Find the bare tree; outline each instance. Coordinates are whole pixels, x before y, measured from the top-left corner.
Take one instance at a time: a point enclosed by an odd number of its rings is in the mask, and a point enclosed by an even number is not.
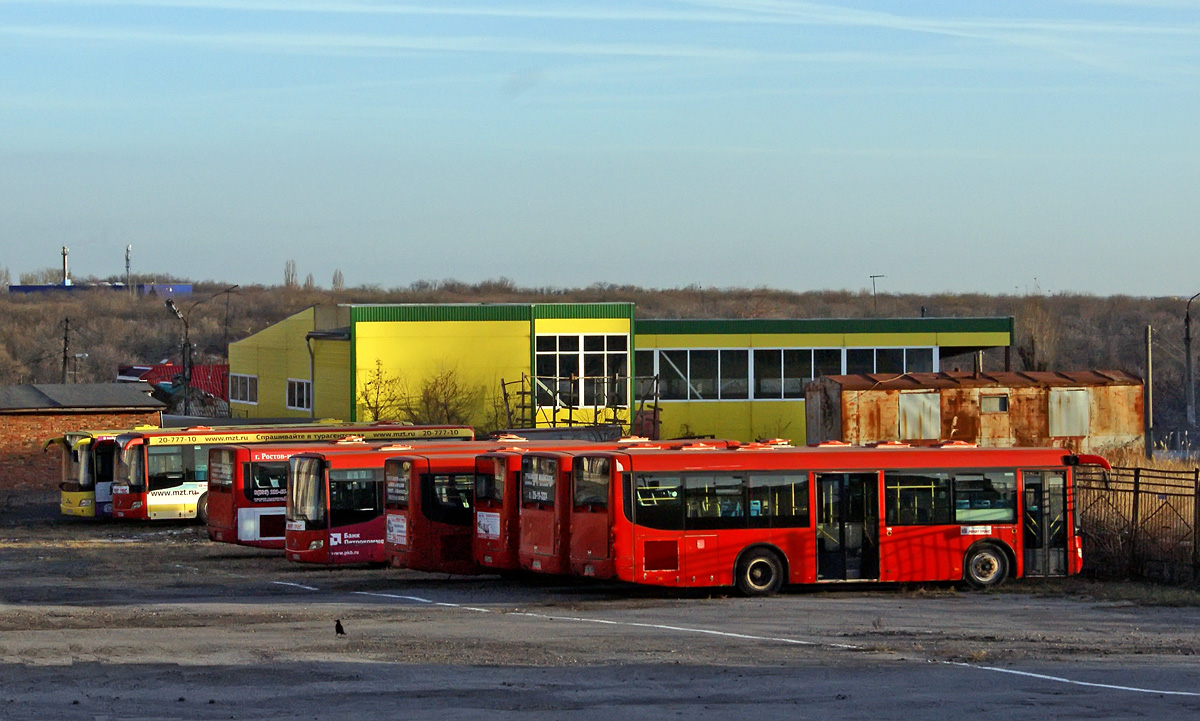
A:
[[[367,376],[358,393],[358,401],[366,421],[390,420],[401,418],[403,391],[400,379],[384,371],[382,361],[377,358],[374,370]]]
[[[331,287],[333,291],[340,292],[344,290],[344,280],[342,272],[340,269],[335,269],[333,274]]]
[[[311,291],[315,289],[315,282],[313,274],[309,273],[306,277],[303,287],[305,291]]]
[[[433,424],[473,425],[473,417],[480,408],[483,400],[484,391],[482,387],[469,385],[459,375],[456,369],[446,369],[438,373],[425,378],[415,393],[405,393],[400,407],[401,419],[418,425]]]
[[[298,287],[298,280],[296,262],[292,259],[288,259],[285,264],[284,281],[285,288],[293,289]]]
[[[1053,368],[1059,363],[1058,350],[1061,331],[1061,322],[1054,319],[1040,294],[1029,297],[1018,310],[1017,316],[1018,336],[1016,350],[1024,369],[1030,371],[1044,371]]]

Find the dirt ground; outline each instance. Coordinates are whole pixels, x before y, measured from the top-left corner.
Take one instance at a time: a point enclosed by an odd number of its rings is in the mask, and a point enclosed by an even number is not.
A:
[[[943,707],[986,718],[1027,718],[1031,706],[1059,718],[1119,718],[1200,712],[1200,609],[1145,606],[1056,595],[1052,585],[1015,584],[1001,593],[968,593],[951,587],[796,589],[769,599],[744,599],[719,592],[679,592],[614,584],[524,583],[493,577],[450,577],[376,568],[312,568],[289,563],[275,552],[210,543],[199,525],[97,522],[60,518],[53,498],[30,498],[2,507],[0,531],[0,718],[329,718],[334,711],[362,718],[392,718],[401,710],[436,712],[441,717],[590,718],[665,716],[728,717],[729,710],[754,708],[756,718],[905,717],[914,709]],[[334,621],[340,619],[348,633],[335,637]]]

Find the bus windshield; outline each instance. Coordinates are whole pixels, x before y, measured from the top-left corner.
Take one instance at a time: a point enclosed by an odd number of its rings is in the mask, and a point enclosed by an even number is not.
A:
[[[322,524],[325,520],[323,464],[320,458],[292,458],[291,463],[291,471],[289,475],[288,494],[286,517],[288,521],[305,521]]]
[[[144,486],[145,473],[142,460],[143,456],[143,448],[139,445],[135,445],[123,450],[118,454],[114,472],[114,486],[125,486],[129,488],[141,490]]]
[[[75,484],[79,490],[91,490],[93,486],[90,469],[91,448],[89,444],[72,447],[68,446],[65,453],[66,463],[63,475],[63,481],[68,484]]]

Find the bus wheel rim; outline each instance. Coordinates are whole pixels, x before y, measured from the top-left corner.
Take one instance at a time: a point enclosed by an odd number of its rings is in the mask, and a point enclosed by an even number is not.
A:
[[[769,562],[764,559],[757,559],[750,564],[747,572],[748,582],[756,588],[766,588],[771,584],[774,578],[774,570]]]

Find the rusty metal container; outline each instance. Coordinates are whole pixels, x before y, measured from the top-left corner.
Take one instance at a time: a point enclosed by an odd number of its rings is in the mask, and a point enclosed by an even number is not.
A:
[[[806,386],[806,422],[808,443],[836,440],[856,444],[899,441],[925,445],[954,440],[992,447],[1033,446],[1063,447],[1079,453],[1099,452],[1106,449],[1144,444],[1143,380],[1126,372],[1093,370],[1076,372],[959,372],[841,375],[820,377]]]

